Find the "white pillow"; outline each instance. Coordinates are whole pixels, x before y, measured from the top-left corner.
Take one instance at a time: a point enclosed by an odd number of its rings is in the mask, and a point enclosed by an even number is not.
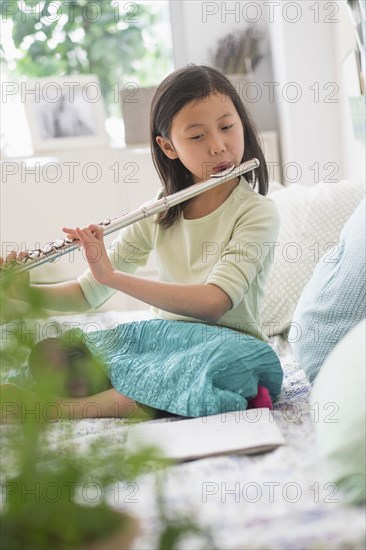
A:
[[[365,343],[366,322],[364,319],[346,335],[337,345],[329,355],[324,363],[314,384],[311,398],[312,410],[319,410],[319,415],[314,424],[317,440],[321,453],[325,460],[325,465],[329,481],[335,482],[343,491],[345,499],[351,503],[361,503],[366,501],[365,470],[366,461],[365,448],[365,425],[366,415],[365,402],[366,398],[365,383]]]
[[[285,188],[284,185],[278,182],[274,181],[270,181],[269,184],[268,191],[268,195],[272,195],[273,193],[277,191],[282,190]]]
[[[289,328],[295,308],[304,287],[310,279],[314,269],[320,258],[327,253],[328,261],[332,261],[333,255],[338,245],[340,233],[344,225],[361,200],[364,194],[364,184],[344,180],[336,183],[322,182],[314,186],[295,184],[273,192],[270,196],[277,206],[281,217],[281,226],[277,241],[273,264],[267,282],[262,309],[262,319],[263,331],[269,336],[282,333]]]

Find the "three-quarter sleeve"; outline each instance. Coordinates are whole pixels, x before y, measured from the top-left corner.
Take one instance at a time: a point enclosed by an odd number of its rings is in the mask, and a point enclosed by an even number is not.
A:
[[[280,225],[280,218],[276,207],[272,200],[263,197],[263,200],[258,200],[238,218],[233,229],[231,238],[225,247],[221,252],[220,257],[207,278],[206,283],[213,284],[219,287],[227,293],[233,303],[233,309],[237,307],[251,287],[252,283],[262,271],[265,265],[267,271],[268,263],[273,260],[274,248]]]

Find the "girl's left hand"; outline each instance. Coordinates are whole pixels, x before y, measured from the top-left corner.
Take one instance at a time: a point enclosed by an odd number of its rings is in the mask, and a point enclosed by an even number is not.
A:
[[[82,229],[78,228],[74,229],[68,228],[63,228],[63,231],[67,233],[71,237],[79,239],[84,249],[85,255],[92,273],[94,277],[99,283],[108,285],[109,277],[113,274],[114,269],[110,261],[104,244],[103,235],[103,227],[92,224],[87,227]]]

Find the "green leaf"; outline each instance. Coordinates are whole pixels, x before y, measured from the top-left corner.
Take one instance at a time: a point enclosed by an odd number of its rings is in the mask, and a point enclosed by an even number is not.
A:
[[[139,10],[137,15],[133,14],[130,8],[119,15],[112,0],[102,0],[100,11],[93,0],[75,0],[62,2],[57,12],[58,17],[50,16],[49,7],[56,4],[53,0],[46,0],[43,4],[36,0],[30,0],[25,3],[28,9],[24,12],[18,9],[12,15],[13,29],[12,33],[15,47],[21,52],[21,57],[15,59],[17,76],[24,75],[29,77],[58,76],[75,73],[91,73],[98,75],[109,112],[115,112],[117,106],[113,104],[113,95],[110,88],[117,82],[123,84],[132,80],[142,85],[155,85],[172,69],[172,50],[166,48],[165,43],[155,29],[154,24],[167,17],[161,10],[160,6],[154,3],[149,6],[138,5]],[[71,33],[80,27],[84,29],[85,35],[81,41],[76,44],[71,37]],[[64,33],[64,38],[53,50],[49,45],[49,40],[59,40],[60,32]],[[37,31],[45,34],[46,40],[36,39]],[[150,34],[149,47],[145,44],[146,32]],[[30,7],[37,7],[34,13],[29,12]],[[118,27],[119,21],[124,23],[123,29]],[[1,60],[6,60],[2,49]],[[61,13],[68,17],[61,18]]]

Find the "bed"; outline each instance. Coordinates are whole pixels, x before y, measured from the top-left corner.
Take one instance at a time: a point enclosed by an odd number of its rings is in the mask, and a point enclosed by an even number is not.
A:
[[[233,549],[365,549],[365,506],[349,506],[323,466],[315,440],[314,423],[330,412],[310,405],[310,385],[305,374],[294,361],[289,343],[281,336],[271,337],[270,344],[279,355],[284,373],[283,389],[274,407],[274,417],[286,440],[286,445],[268,453],[250,456],[231,455],[207,458],[170,466],[164,473],[162,491],[166,510],[172,520],[182,517],[193,518],[203,533],[186,535],[180,542],[178,547],[193,550],[204,548]],[[137,550],[157,548],[157,540],[162,527],[156,499],[155,476],[148,469],[129,489],[123,478],[115,486],[108,499],[110,506],[129,513],[138,519],[139,531],[132,548]],[[127,422],[121,419],[86,419],[78,421],[60,421],[53,424],[52,435],[47,444],[65,454],[71,445],[83,453],[96,441],[106,440],[109,449],[116,445],[122,448],[126,438]],[[111,327],[118,323],[149,319],[150,312],[137,311],[128,313],[108,312],[27,321],[27,330],[36,327],[40,335],[46,328],[48,336],[70,327],[70,323],[85,330]],[[1,425],[2,444],[1,459],[4,473],[11,471],[11,457],[7,452],[7,438],[15,426]],[[149,422],[180,422],[175,418],[166,418]]]
[[[266,287],[262,316],[271,345],[280,357],[284,375],[282,391],[274,406],[274,417],[286,441],[286,445],[268,453],[250,456],[228,455],[177,464],[165,470],[161,486],[165,512],[172,524],[179,518],[193,519],[201,531],[181,538],[178,548],[190,550],[207,549],[251,549],[328,550],[365,548],[365,505],[348,505],[346,499],[328,474],[320,455],[315,436],[315,425],[332,415],[333,409],[310,402],[311,386],[305,373],[295,361],[290,344],[285,336],[304,286],[308,282],[319,259],[332,243],[337,243],[342,228],[364,195],[364,183],[342,181],[335,184],[322,183],[315,186],[278,186],[272,189],[271,196],[278,207],[282,222],[275,258]],[[115,485],[107,499],[111,507],[127,512],[138,519],[139,531],[132,548],[139,550],[157,548],[159,535],[164,527],[158,504],[154,473],[148,469],[130,486],[122,479]],[[121,419],[86,419],[78,421],[61,421],[53,423],[50,437],[44,444],[44,459],[49,448],[66,455],[71,447],[78,452],[85,455],[92,444],[105,441],[107,450],[120,449],[123,454],[128,429],[127,422]],[[58,335],[71,327],[78,327],[86,331],[113,327],[117,323],[137,321],[150,318],[150,312],[141,310],[132,312],[102,312],[54,317],[42,320],[28,320],[23,331],[34,331],[37,339]],[[1,454],[2,480],[10,478],[15,469],[8,444],[9,437],[16,426],[1,425]],[[1,345],[7,345],[12,332],[11,323],[2,327]],[[175,418],[165,418],[150,422],[180,422]],[[293,258],[288,253],[295,251],[299,257]]]

